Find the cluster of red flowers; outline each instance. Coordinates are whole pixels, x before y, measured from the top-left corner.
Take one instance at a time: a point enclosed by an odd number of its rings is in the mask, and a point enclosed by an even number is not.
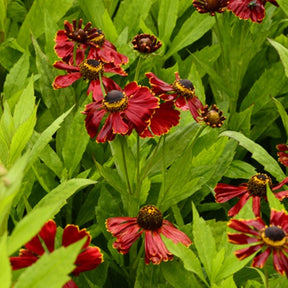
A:
[[[245,20],[250,19],[254,22],[261,23],[265,16],[265,4],[268,2],[278,7],[279,6],[276,0],[193,0],[193,4],[199,13],[210,13],[210,15],[214,16],[216,12],[219,13],[223,13],[226,9],[231,11],[240,18]]]

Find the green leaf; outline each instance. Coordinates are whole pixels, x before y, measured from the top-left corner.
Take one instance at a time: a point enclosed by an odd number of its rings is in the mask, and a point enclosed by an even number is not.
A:
[[[10,288],[12,276],[12,271],[10,263],[7,252],[7,236],[5,233],[4,235],[0,237],[0,252],[1,250],[0,257],[0,269],[1,273],[0,274],[0,278],[1,288]]]
[[[86,239],[82,239],[66,247],[61,247],[51,253],[46,253],[40,257],[40,259],[34,264],[26,269],[20,276],[15,284],[14,288],[40,288],[49,286],[49,288],[56,288],[63,287],[64,284],[69,281],[70,277],[68,275],[73,271],[75,267],[74,263],[79,253],[82,246]]]
[[[5,37],[5,25],[6,19],[7,7],[8,1],[4,0],[0,0],[0,43],[2,43],[4,41]]]
[[[239,144],[250,152],[252,153],[252,158],[254,159],[262,165],[264,166],[264,169],[272,175],[280,182],[286,177],[281,168],[278,164],[276,160],[270,155],[268,153],[263,147],[256,143],[251,140],[242,134],[238,132],[234,131],[226,131],[222,133],[221,132],[220,136],[226,136],[234,139],[239,142]]]
[[[28,52],[25,52],[21,57],[14,65],[11,69],[6,77],[6,79],[4,85],[4,99],[8,99],[9,98],[13,95],[20,90],[24,88],[26,78],[27,78],[29,70],[29,58],[30,56]]]
[[[183,264],[182,262],[176,261],[170,261],[165,263],[165,262],[160,265],[161,271],[166,280],[172,287],[176,288],[191,287],[195,287],[199,288],[203,287],[207,287],[209,285],[204,285],[203,282],[199,281],[198,279],[191,271],[184,269]],[[166,287],[168,286],[163,286]]]
[[[277,2],[279,5],[283,10],[286,14],[287,16],[288,14],[288,2],[285,0],[277,0]]]
[[[275,194],[272,192],[268,184],[267,185],[266,189],[267,193],[267,197],[270,208],[270,209],[274,209],[280,211],[284,209],[282,208],[284,208],[282,204],[278,198],[276,198]]]
[[[268,39],[271,44],[277,51],[279,55],[281,60],[284,67],[286,76],[288,77],[288,49],[278,42],[271,39]],[[287,6],[287,1],[286,4]]]
[[[281,117],[283,125],[285,129],[286,133],[287,136],[288,134],[288,116],[286,111],[282,104],[277,99],[273,98],[272,98],[274,102]]]
[[[200,261],[199,260],[193,252],[192,250],[191,250],[181,243],[175,244],[172,240],[165,237],[162,237],[162,239],[169,251],[173,254],[180,258],[182,261],[185,269],[196,274],[202,281],[208,285],[204,276]]]
[[[229,178],[240,179],[250,179],[251,176],[256,174],[257,172],[255,168],[250,164],[246,162],[239,160],[234,160],[229,167],[227,173],[226,171],[225,176]]]
[[[45,14],[49,15],[54,22],[58,22],[65,14],[72,5],[74,3],[69,0],[60,0],[56,2],[51,1],[47,0],[35,0],[33,4],[28,13],[19,31],[17,39],[18,43],[23,47],[27,47],[31,42],[31,32],[36,39],[45,31],[45,22],[43,21]]]
[[[181,49],[193,43],[204,35],[208,31],[211,29],[215,22],[215,19],[212,17],[195,12],[183,23],[181,28],[173,40],[169,49],[165,55],[165,59],[167,59],[171,56],[176,53]]]
[[[159,4],[160,8],[159,7],[158,17],[158,21],[157,21],[159,33],[159,38],[167,45],[169,42],[169,38],[170,38],[174,28],[176,24],[178,11],[179,1],[180,0],[161,0]],[[169,21],[166,20],[169,19]]]
[[[85,128],[85,120],[84,122],[85,116],[80,112],[83,111],[83,107],[81,105],[75,113],[73,119],[70,124],[66,132],[66,137],[64,145],[62,150],[62,154],[64,162],[64,166],[65,166],[68,172],[68,177],[71,177],[75,171],[81,160],[86,148],[90,138]]]
[[[211,231],[209,225],[206,224],[203,218],[200,218],[198,213],[193,203],[192,202],[193,214],[193,229],[194,243],[198,253],[200,259],[204,267],[209,279],[211,280],[212,276],[213,267],[212,266],[212,259],[216,258],[217,254],[216,245]]]
[[[23,219],[18,222],[9,238],[8,246],[8,250],[9,256],[26,243],[39,232],[44,223],[57,214],[62,207],[66,204],[66,200],[70,197],[77,191],[87,186],[96,183],[88,179],[71,179],[71,180],[64,182],[58,186],[50,192],[43,198],[39,202],[33,209],[30,213],[26,215]]]
[[[35,112],[35,106],[34,85],[34,80],[32,76],[29,80],[28,84],[21,95],[16,105],[15,104],[15,108],[13,116],[14,124],[15,128],[16,128],[30,118],[32,113]]]

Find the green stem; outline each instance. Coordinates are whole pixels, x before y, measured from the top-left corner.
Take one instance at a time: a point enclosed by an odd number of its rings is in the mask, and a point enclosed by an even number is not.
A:
[[[157,206],[159,207],[161,202],[164,197],[166,190],[166,163],[165,150],[165,146],[166,134],[164,134],[163,139],[162,157],[162,183],[158,198]]]
[[[140,137],[137,133],[137,144],[136,159],[137,163],[136,164],[136,190],[135,195],[137,200],[140,194],[141,183],[140,180]]]
[[[120,136],[121,150],[123,160],[124,168],[124,172],[127,186],[129,194],[130,195],[132,195],[132,191],[129,179],[127,164],[125,154],[124,139],[125,141],[124,136]]]
[[[265,288],[269,288],[269,277],[268,268],[266,264],[264,267],[265,281]]]
[[[142,63],[142,58],[143,57],[139,56],[138,61],[135,72],[134,81],[138,82],[140,72]]]

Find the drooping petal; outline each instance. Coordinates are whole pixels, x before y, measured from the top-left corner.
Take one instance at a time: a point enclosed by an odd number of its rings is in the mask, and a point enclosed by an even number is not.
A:
[[[83,245],[81,249],[84,249],[88,247],[91,241],[91,236],[89,232],[85,229],[80,230],[78,226],[69,224],[64,228],[62,238],[62,246],[66,247],[84,238],[86,238],[86,242]]]
[[[73,271],[72,273],[77,276],[79,273],[95,269],[96,268],[103,262],[103,255],[98,247],[87,247],[84,251],[79,254],[75,262],[76,267]]]
[[[69,86],[73,84],[76,81],[82,77],[81,73],[79,72],[76,72],[65,75],[60,75],[56,77],[52,85],[54,89],[64,88]]]
[[[271,248],[269,247],[267,247],[266,250],[265,250],[257,255],[257,256],[254,257],[252,264],[253,267],[263,268],[263,267],[267,260],[271,252]]]
[[[102,119],[106,113],[107,112],[103,109],[100,108],[102,108],[102,104],[98,102],[93,102],[85,106],[85,111],[82,113],[86,115],[85,122],[86,129],[90,137],[93,138],[97,135],[99,127],[100,124]]]
[[[275,270],[279,272],[283,276],[285,271],[287,277],[288,273],[288,260],[286,255],[280,250],[274,250],[273,253],[273,263]]]
[[[16,270],[31,266],[34,263],[39,259],[35,254],[26,249],[21,249],[19,255],[20,256],[10,257],[10,262],[13,270]]]
[[[38,255],[41,255],[45,253],[45,249],[44,249],[40,240],[39,237],[42,239],[46,246],[51,253],[54,249],[55,239],[57,228],[56,223],[52,220],[48,220],[50,221],[46,222],[38,234],[34,237],[27,243],[25,245],[26,248],[32,252]]]
[[[73,280],[69,280],[69,281],[65,283],[65,285],[61,288],[78,288],[78,287],[74,281]]]
[[[98,134],[96,138],[96,141],[99,143],[105,143],[105,142],[114,140],[116,134],[113,133],[113,118],[112,114],[109,114],[105,121],[104,125],[103,125]]]
[[[57,61],[52,65],[56,68],[62,70],[66,70],[68,72],[79,72],[80,70],[80,68],[79,67],[68,64],[62,61]]]
[[[256,217],[260,217],[260,206],[261,198],[259,196],[256,196],[252,197],[252,209],[254,213],[254,214]]]
[[[154,137],[154,135],[159,136],[168,133],[171,128],[179,124],[180,117],[180,113],[179,111],[174,109],[174,102],[170,101],[168,102],[161,103],[159,108],[155,110],[155,112],[152,117],[151,120],[150,124],[140,136],[143,137]]]
[[[158,230],[160,230],[159,233],[163,234],[165,237],[170,239],[176,244],[180,242],[186,246],[190,246],[192,242],[188,236],[186,234],[179,230],[171,223],[167,220],[163,220],[163,222],[162,227]]]
[[[254,237],[251,237],[247,235],[238,233],[228,233],[228,238],[230,243],[241,245],[244,244],[249,244],[259,242],[260,240]]]
[[[199,116],[199,110],[200,112],[203,108],[203,105],[199,98],[195,96],[193,97],[192,98],[187,100],[187,101],[189,108],[190,111],[192,115],[196,122],[199,119],[197,119]]]
[[[246,220],[230,219],[230,220],[227,224],[227,226],[237,231],[248,234],[255,235],[256,237],[260,237],[260,235],[259,231],[265,227],[265,224],[261,218],[257,218],[255,219],[250,220]],[[251,228],[253,227],[257,228],[255,229]]]
[[[232,217],[238,214],[239,212],[243,207],[249,199],[251,196],[250,197],[249,193],[245,193],[240,199],[237,203],[237,204],[232,207],[228,212],[228,216]]]
[[[152,91],[157,95],[160,95],[170,91],[173,91],[173,89],[172,85],[165,82],[160,79],[154,74],[151,72],[147,73],[145,73],[145,75],[149,80],[149,82],[151,86]]]
[[[157,231],[145,230],[145,264],[149,264],[150,261],[154,264],[160,265],[161,261],[165,261],[172,260],[174,255],[170,252],[169,252],[164,243],[160,235]]]
[[[175,105],[183,111],[186,111],[190,109],[188,102],[187,102],[185,97],[184,96],[180,96],[176,99],[175,104]]]
[[[254,245],[256,246],[251,246],[238,250],[234,252],[235,256],[241,260],[242,260],[248,257],[253,254],[257,251],[260,250],[263,245]]]
[[[288,183],[288,177],[287,177],[283,180],[277,185],[272,188],[272,191],[275,191],[279,189],[283,186]]]

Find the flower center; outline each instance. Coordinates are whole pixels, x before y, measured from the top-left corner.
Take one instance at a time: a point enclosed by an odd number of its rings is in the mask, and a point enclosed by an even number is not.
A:
[[[118,90],[112,90],[110,91],[109,91],[104,99],[103,99],[102,103],[106,110],[110,112],[114,112],[121,111],[125,110],[128,105],[128,98],[125,94],[125,93]]]
[[[218,110],[220,109],[214,104],[213,104],[210,110],[208,105],[206,105],[204,106],[201,112],[201,115],[208,126],[210,126],[213,128],[218,127],[218,128],[222,126],[223,123],[226,118],[225,116],[222,116],[223,112]]]
[[[279,247],[283,246],[286,242],[286,234],[280,227],[274,226],[268,226],[270,227],[266,227],[261,233],[262,241],[263,239],[264,243],[270,246],[275,247]]]
[[[94,37],[91,39],[91,43],[92,42],[98,46],[100,47],[104,44],[105,40],[105,34],[101,31],[103,30],[97,29],[95,35],[94,33]]]
[[[205,8],[209,11],[217,11],[220,7],[220,0],[206,0],[204,4]]]
[[[267,182],[269,185],[271,189],[272,187],[272,182],[271,178],[267,175],[263,173],[258,173],[250,178],[248,182],[247,188],[250,195],[255,196],[263,197],[266,196],[266,188]]]
[[[175,80],[173,84],[172,83],[173,88],[178,95],[181,96],[186,97],[184,98],[190,99],[195,96],[195,90],[193,85],[191,81],[187,79],[182,79],[180,80]]]
[[[161,212],[158,208],[153,205],[149,205],[142,207],[138,213],[137,218],[137,222],[139,225],[141,227],[146,230],[155,230],[159,229],[162,225],[163,221],[163,217]]]
[[[81,63],[80,66],[80,72],[83,78],[86,79],[91,80],[95,80],[99,79],[99,72],[101,75],[102,76],[104,72],[104,64],[101,62],[97,60],[93,59],[87,59]]]

